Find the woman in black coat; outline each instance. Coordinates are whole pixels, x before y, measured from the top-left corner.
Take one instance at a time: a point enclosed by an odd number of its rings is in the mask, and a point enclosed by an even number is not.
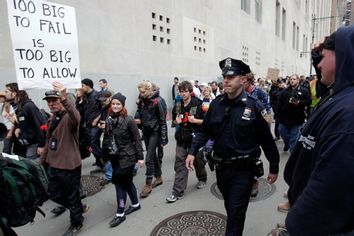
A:
[[[136,188],[133,182],[133,173],[136,162],[142,167],[144,163],[143,150],[139,130],[132,117],[127,115],[127,110],[124,108],[126,97],[120,93],[113,95],[107,118],[102,148],[103,152],[103,161],[111,160],[113,170],[112,183],[115,184],[117,201],[117,212],[114,218],[109,222],[110,227],[115,227],[125,220],[125,215],[133,212],[141,208],[138,198]],[[124,212],[126,202],[127,194],[129,195],[132,205]]]

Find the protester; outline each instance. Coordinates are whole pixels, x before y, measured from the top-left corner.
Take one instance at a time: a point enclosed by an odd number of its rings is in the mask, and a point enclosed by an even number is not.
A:
[[[113,171],[112,182],[115,186],[116,190],[117,204],[117,211],[115,216],[109,223],[110,227],[116,227],[126,219],[125,215],[127,215],[141,208],[138,198],[136,188],[133,182],[133,175],[135,163],[138,162],[141,168],[143,166],[144,162],[143,152],[141,140],[138,128],[134,120],[131,116],[128,116],[125,106],[126,97],[120,93],[113,95],[108,115],[106,122],[102,149],[103,153],[102,159],[105,161],[109,160],[112,164]],[[127,193],[131,200],[131,206],[124,212],[126,203]]]
[[[169,203],[173,203],[182,198],[183,198],[184,192],[187,187],[188,175],[188,169],[186,168],[185,161],[188,154],[192,140],[193,134],[197,131],[198,127],[202,124],[203,120],[202,103],[196,96],[192,96],[193,92],[193,85],[188,81],[183,81],[179,86],[179,92],[183,100],[176,102],[172,112],[173,122],[177,125],[179,125],[179,129],[175,132],[176,145],[176,149],[175,162],[174,166],[175,172],[174,184],[173,185],[172,194],[165,199]],[[196,165],[204,168],[204,174],[206,175],[205,167],[202,165]],[[202,160],[196,158],[195,162],[201,162]],[[204,177],[204,184],[205,186],[206,177]]]
[[[3,143],[3,152],[8,154],[12,154],[13,140],[13,134],[17,120],[15,112],[9,101],[7,101],[6,96],[4,92],[0,92],[0,103],[2,103],[1,112],[2,118],[3,116],[3,121],[6,127],[6,132]]]
[[[93,80],[86,78],[81,81],[82,85],[82,89],[85,94],[84,102],[85,100],[84,107],[84,111],[85,127],[89,129],[91,148],[92,148],[92,152],[96,160],[94,164],[98,167],[94,170],[90,173],[100,172],[104,172],[104,167],[101,161],[101,155],[102,153],[100,139],[102,132],[102,130],[98,127],[98,123],[100,118],[101,105],[98,99],[99,96],[97,91],[93,89]]]
[[[290,86],[282,91],[279,97],[278,109],[279,119],[279,132],[284,142],[284,146],[283,151],[288,151],[290,148],[290,153],[293,149],[300,131],[301,126],[304,124],[306,116],[305,115],[306,107],[310,105],[311,101],[310,95],[308,89],[304,88],[300,85],[300,80],[298,75],[295,74],[290,77]]]
[[[46,122],[44,118],[38,108],[34,103],[28,96],[27,92],[23,90],[19,90],[17,83],[11,83],[6,85],[5,93],[9,96],[14,96],[14,101],[16,109],[14,109],[16,114],[17,120],[17,124],[15,128],[14,134],[21,145],[25,150],[25,154],[26,158],[35,159],[43,152],[43,148],[45,144],[45,134],[41,128]]]
[[[71,225],[64,234],[65,236],[74,235],[80,231],[83,226],[84,218],[82,214],[88,210],[88,206],[81,203],[79,190],[80,186],[81,172],[81,160],[79,146],[79,132],[80,114],[73,104],[67,98],[66,88],[60,82],[53,82],[53,90],[46,92],[43,100],[46,100],[50,111],[53,115],[48,122],[47,141],[43,152],[38,161],[42,164],[48,165],[48,177],[49,181],[48,190],[51,200],[70,210]],[[60,208],[57,213],[60,214],[64,211]]]
[[[166,116],[162,102],[158,91],[154,91],[152,83],[148,81],[143,81],[138,84],[139,93],[138,108],[135,116],[137,125],[140,125],[142,130],[146,148],[146,179],[144,188],[140,195],[141,198],[145,198],[151,193],[152,189],[152,180],[154,176],[158,181],[162,181],[161,160],[158,159],[156,152],[158,145],[166,145],[168,142]]]

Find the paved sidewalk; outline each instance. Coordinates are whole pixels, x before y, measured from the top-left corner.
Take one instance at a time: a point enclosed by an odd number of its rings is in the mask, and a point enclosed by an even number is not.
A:
[[[212,194],[210,188],[215,181],[215,173],[210,171],[208,167],[208,181],[207,186],[203,189],[196,189],[195,187],[197,180],[193,171],[189,176],[188,186],[184,198],[172,204],[167,204],[165,198],[171,193],[174,177],[174,169],[173,171],[174,160],[175,142],[173,136],[173,130],[169,130],[170,132],[169,138],[170,142],[165,149],[165,153],[163,163],[163,178],[164,184],[153,190],[149,197],[141,200],[142,209],[127,216],[126,221],[114,228],[109,228],[108,224],[115,214],[116,208],[116,202],[115,189],[112,184],[106,185],[102,191],[90,197],[85,198],[83,202],[89,205],[90,209],[85,215],[84,226],[79,235],[90,235],[94,236],[101,235],[123,235],[148,236],[156,225],[165,219],[175,214],[187,211],[200,210],[206,210],[226,214],[224,209],[223,202]],[[271,228],[275,227],[276,223],[284,221],[285,214],[277,212],[276,207],[278,203],[286,201],[283,197],[283,193],[287,190],[287,186],[284,182],[283,177],[283,169],[290,153],[282,151],[283,144],[281,140],[277,142],[281,157],[279,179],[275,184],[276,188],[275,192],[267,199],[250,203],[247,213],[244,232],[245,236],[262,236],[267,234]],[[41,214],[37,214],[34,224],[16,228],[15,231],[21,236],[51,236],[62,235],[70,225],[69,211],[55,218],[49,211],[57,205],[51,201],[47,201],[42,207],[47,216],[44,219]],[[139,193],[142,189],[144,185],[145,175],[144,177],[145,169],[140,169],[134,180]],[[94,158],[90,157],[83,162],[83,174],[86,175],[94,168],[92,165]],[[266,174],[268,171],[268,163],[264,161]]]

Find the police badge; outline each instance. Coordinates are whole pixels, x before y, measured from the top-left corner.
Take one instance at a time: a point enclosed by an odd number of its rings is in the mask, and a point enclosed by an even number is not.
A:
[[[247,107],[246,107],[241,118],[244,120],[250,120],[251,115],[252,111],[251,108]]]

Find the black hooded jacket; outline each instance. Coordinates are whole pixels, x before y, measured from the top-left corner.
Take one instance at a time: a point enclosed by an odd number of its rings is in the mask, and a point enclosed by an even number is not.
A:
[[[353,71],[354,63],[354,26],[341,28],[337,30],[335,42],[336,70],[333,94],[320,103],[309,119],[301,134],[285,168],[284,177],[289,186],[288,197],[292,206],[286,218],[286,227],[292,236],[316,235],[321,236],[354,230],[354,124],[353,120],[354,114],[354,75]]]
[[[165,103],[159,95],[159,91],[155,91],[150,97],[146,98],[140,98],[138,105],[138,108],[136,113],[135,118],[141,118],[141,128],[144,135],[149,135],[153,132],[159,132],[162,146],[168,143],[167,129],[166,116],[166,112]]]
[[[28,145],[31,144],[38,144],[39,147],[44,147],[45,143],[45,133],[41,129],[42,125],[46,124],[46,120],[44,118],[36,105],[30,99],[26,99],[21,109],[20,108],[16,110],[16,113],[18,121],[18,127],[21,130],[19,140],[21,140]]]

